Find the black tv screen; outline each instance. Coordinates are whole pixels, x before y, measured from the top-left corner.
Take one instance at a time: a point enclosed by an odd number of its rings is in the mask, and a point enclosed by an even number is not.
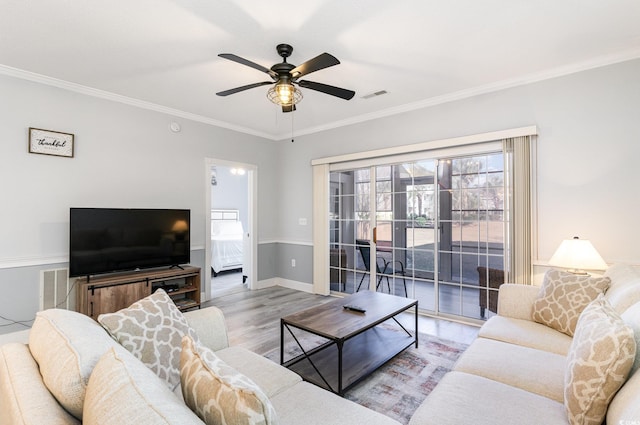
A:
[[[190,262],[190,210],[174,209],[128,209],[106,208],[70,208],[70,229],[69,272],[70,276],[86,276],[121,271],[185,264]]]

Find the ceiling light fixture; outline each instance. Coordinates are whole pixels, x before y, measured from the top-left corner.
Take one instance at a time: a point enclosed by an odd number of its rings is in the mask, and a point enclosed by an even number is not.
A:
[[[267,96],[270,101],[281,106],[292,106],[298,103],[302,100],[303,96],[300,90],[299,90],[291,83],[287,81],[279,81],[276,85],[271,87],[267,92]]]
[[[273,85],[267,92],[267,96],[270,101],[281,106],[284,113],[296,111],[296,104],[302,100],[303,96],[298,87],[316,91],[347,100],[352,99],[356,95],[354,91],[321,83],[305,80],[300,80],[301,77],[320,70],[340,64],[338,59],[327,53],[323,53],[297,66],[287,62],[287,58],[293,53],[293,46],[286,44],[279,44],[276,48],[278,55],[282,58],[282,62],[267,68],[251,61],[230,53],[222,53],[217,56],[245,65],[265,73],[271,77],[272,81],[263,81],[234,88],[215,93],[219,96],[226,96],[266,85]]]

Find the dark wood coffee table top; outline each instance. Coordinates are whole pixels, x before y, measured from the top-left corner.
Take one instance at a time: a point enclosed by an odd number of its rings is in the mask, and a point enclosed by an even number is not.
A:
[[[416,300],[366,290],[342,298],[338,298],[327,303],[292,314],[282,318],[283,322],[315,334],[331,339],[347,339],[387,320],[401,312],[417,304]],[[344,309],[343,305],[356,305],[366,309],[365,313],[356,312]]]
[[[299,374],[306,380],[341,395],[349,388],[356,384],[389,360],[413,344],[418,347],[418,301],[371,291],[362,291],[343,298],[337,298],[327,303],[281,318],[281,352],[280,363]],[[305,349],[292,330],[297,329],[323,337],[328,341]],[[284,356],[285,329],[293,338],[303,353],[285,361]],[[415,306],[415,330],[413,335],[394,317]],[[344,305],[354,305],[367,309],[364,313],[343,309]],[[389,320],[389,327],[377,326]]]

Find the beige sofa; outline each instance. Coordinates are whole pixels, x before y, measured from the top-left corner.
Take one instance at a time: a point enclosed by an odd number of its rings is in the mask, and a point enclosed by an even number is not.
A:
[[[573,338],[532,320],[532,308],[540,288],[522,285],[506,284],[501,286],[497,315],[488,320],[479,332],[479,336],[413,415],[410,425],[506,424],[533,425],[569,424],[564,404],[564,379]],[[134,423],[138,425],[162,423],[202,423],[183,403],[180,392],[171,393],[159,379],[128,352],[117,345],[97,323],[79,314],[66,311],[67,326],[54,332],[54,340],[61,337],[68,345],[91,346],[93,350],[114,352],[110,363],[101,362],[90,372],[86,393],[77,393],[78,400],[65,400],[65,404],[82,405],[85,424]],[[214,350],[220,358],[255,382],[267,396],[275,409],[279,424],[399,424],[391,419],[302,381],[298,375],[245,349],[229,346],[223,314],[216,307],[186,313],[185,317],[204,345]],[[29,344],[13,342],[0,346],[0,424],[77,424],[82,422],[55,398],[42,376],[52,376],[51,365],[39,365],[32,356]],[[605,272],[612,282],[605,296],[635,332],[634,348],[638,343],[640,332],[640,274],[630,266],[616,265]],[[640,373],[632,373],[611,402],[607,414],[607,425],[640,425]],[[70,382],[67,364],[54,367],[55,381]],[[126,380],[115,382],[117,369],[121,365],[133,369]],[[96,399],[94,392],[118,387],[114,393]],[[637,369],[639,349],[633,369]]]
[[[0,425],[30,424],[35,425],[88,423],[93,424],[192,424],[204,423],[184,405],[180,388],[173,394],[159,378],[131,354],[116,343],[98,323],[78,313],[57,310],[51,327],[43,330],[39,319],[31,331],[31,338],[38,332],[59,358],[59,350],[70,350],[79,359],[51,364],[50,359],[40,357],[40,365],[32,355],[32,350],[43,341],[33,341],[29,344],[14,342],[6,343],[0,347]],[[218,357],[257,384],[274,406],[279,425],[322,424],[400,425],[396,421],[303,381],[297,374],[243,348],[229,347],[224,317],[219,309],[212,307],[185,313],[188,323],[196,332],[201,343],[215,351]],[[78,378],[78,372],[86,374],[85,378]]]
[[[565,377],[568,366],[568,354],[572,344],[572,337],[532,320],[533,305],[539,294],[539,287],[504,283],[499,290],[498,315],[491,318],[480,329],[479,336],[462,355],[451,372],[446,375],[413,415],[410,425],[458,425],[462,424],[487,425],[505,424],[532,425],[570,424],[564,403]],[[639,366],[640,304],[640,274],[629,265],[613,265],[605,273],[612,281],[604,296],[635,333],[636,358],[631,374],[609,405],[606,415],[606,425],[640,425],[640,373],[634,371]]]

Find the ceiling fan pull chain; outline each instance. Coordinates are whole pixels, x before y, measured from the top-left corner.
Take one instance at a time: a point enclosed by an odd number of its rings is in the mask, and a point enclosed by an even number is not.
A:
[[[292,133],[291,140],[292,144],[294,141],[294,123],[295,109],[291,111],[291,135]]]

